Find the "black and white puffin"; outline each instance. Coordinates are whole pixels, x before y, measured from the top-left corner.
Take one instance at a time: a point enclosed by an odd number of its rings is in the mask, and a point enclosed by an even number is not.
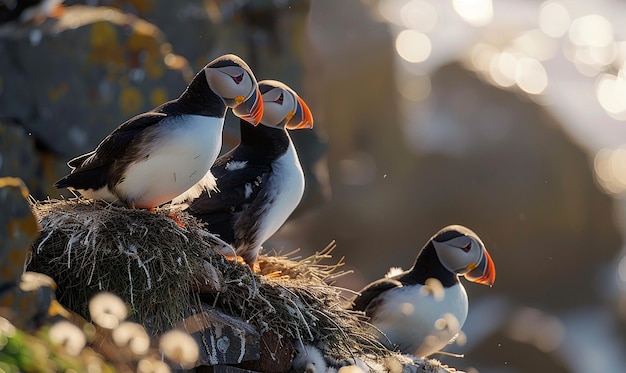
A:
[[[191,202],[187,211],[206,224],[207,229],[234,247],[237,253],[252,269],[263,243],[279,229],[297,206],[302,197],[305,185],[303,172],[295,149],[287,130],[313,128],[313,117],[306,103],[290,88],[281,82],[270,80],[265,80],[258,83],[264,105],[264,112],[260,125],[254,127],[242,119],[240,126],[240,143],[233,149],[219,158],[210,170],[217,179],[217,188],[220,192],[212,193],[204,192],[196,199]]]
[[[365,287],[352,301],[352,310],[364,311],[370,322],[386,335],[381,337],[381,341],[385,343],[390,342],[402,352],[421,357],[428,356],[439,351],[454,339],[460,331],[466,319],[468,311],[468,298],[465,290],[458,277],[463,276],[470,281],[492,286],[495,280],[496,274],[494,263],[479,237],[472,230],[460,225],[450,225],[437,232],[426,244],[419,253],[413,266],[408,270],[373,282]]]
[[[220,57],[207,64],[196,76],[179,98],[165,103],[145,113],[135,116],[119,126],[100,143],[95,150],[68,161],[72,172],[55,183],[55,188],[68,188],[78,190],[84,197],[109,201],[120,201],[133,208],[153,208],[174,199],[182,201],[195,198],[204,190],[212,190],[215,186],[215,179],[209,170],[221,150],[223,125],[227,107],[231,107],[236,115],[256,125],[262,118],[263,104],[255,77],[245,62],[235,55],[229,54]]]

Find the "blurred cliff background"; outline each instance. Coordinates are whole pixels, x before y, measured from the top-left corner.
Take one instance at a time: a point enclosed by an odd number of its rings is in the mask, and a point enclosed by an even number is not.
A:
[[[278,79],[297,89],[315,115],[315,130],[292,132],[307,175],[307,192],[296,214],[265,247],[265,253],[302,248],[302,256],[324,248],[332,239],[337,241],[336,257],[344,256],[353,273],[337,280],[338,285],[355,290],[384,275],[390,266],[410,267],[418,250],[436,230],[452,222],[467,225],[481,236],[496,263],[499,277],[492,289],[466,283],[471,310],[464,329],[467,342],[447,349],[467,355],[463,359],[434,356],[467,372],[620,372],[626,364],[626,252],[623,241],[626,230],[626,122],[626,3],[619,1],[441,0],[222,0],[68,0],[52,17],[21,21],[13,1],[0,2],[0,176],[22,177],[35,199],[59,198],[51,183],[69,171],[64,162],[91,149],[124,120],[178,96],[196,71],[223,53],[237,53],[249,63],[258,79]],[[229,116],[224,151],[237,143],[237,123]]]

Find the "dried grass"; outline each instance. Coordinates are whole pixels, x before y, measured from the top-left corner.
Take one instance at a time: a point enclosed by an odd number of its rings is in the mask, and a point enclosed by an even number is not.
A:
[[[60,302],[84,317],[88,316],[88,300],[99,291],[109,291],[118,295],[130,305],[132,315],[155,334],[170,328],[177,322],[199,308],[199,303],[189,296],[197,274],[203,273],[203,260],[214,260],[213,247],[220,245],[190,217],[181,214],[180,218],[187,226],[186,230],[179,228],[174,221],[166,216],[167,210],[160,210],[154,213],[143,210],[134,210],[98,202],[74,199],[70,200],[37,202],[32,203],[33,210],[41,226],[41,235],[33,245],[28,269],[46,274],[54,278],[58,286],[57,296]]]
[[[321,262],[330,258],[332,246],[308,258],[293,261],[285,256],[270,257],[262,255],[259,260],[263,273],[280,272],[284,277],[274,278],[252,274],[248,267],[225,259],[217,251],[223,249],[223,242],[208,232],[190,215],[180,211],[176,214],[186,227],[181,228],[167,216],[169,209],[158,209],[154,214],[144,210],[134,210],[98,202],[72,199],[68,200],[32,201],[32,208],[41,225],[42,234],[34,244],[28,269],[47,274],[56,280],[59,288],[57,295],[62,304],[86,317],[88,301],[96,292],[107,291],[117,294],[130,305],[132,317],[147,327],[152,334],[158,334],[198,310],[202,301],[253,324],[259,332],[272,331],[284,337],[282,343],[300,342],[324,345],[338,360],[365,354],[382,358],[392,353],[379,343],[367,324],[351,311],[344,309],[341,290],[327,283],[343,273],[338,270],[343,263],[326,265]],[[194,291],[196,282],[205,280],[204,260],[220,271],[223,282],[222,292],[213,294],[198,294]]]
[[[323,250],[309,257],[301,259],[291,257],[293,253],[282,256],[260,256],[261,274],[280,273],[280,277],[255,276],[257,282],[255,286],[231,286],[228,291],[213,297],[211,301],[226,311],[256,325],[260,332],[270,330],[284,336],[289,336],[290,342],[295,341],[306,344],[316,344],[325,348],[326,353],[337,359],[344,359],[369,354],[381,357],[389,355],[390,351],[379,343],[376,334],[372,333],[371,326],[363,321],[361,314],[346,309],[342,289],[329,285],[332,280],[346,273],[337,270],[343,265],[343,258],[334,264],[328,265],[321,263],[331,257],[331,253],[334,248],[334,243]]]

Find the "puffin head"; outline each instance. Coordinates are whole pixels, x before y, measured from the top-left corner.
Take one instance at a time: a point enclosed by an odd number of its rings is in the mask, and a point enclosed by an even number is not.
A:
[[[240,118],[245,120],[254,125],[256,125],[260,122],[263,115],[263,103],[261,99],[261,95],[258,89],[258,84],[252,71],[249,67],[242,59],[235,55],[231,54],[227,54],[217,58],[205,66],[203,70],[208,84],[212,91],[218,95],[223,99],[226,106],[233,108],[233,113]]]
[[[262,98],[264,109],[261,124],[268,127],[281,128],[286,128],[290,130],[296,129],[313,128],[313,119],[311,111],[303,100],[289,87],[281,82],[273,80],[263,80],[258,83]]]
[[[460,225],[450,225],[441,230],[431,238],[435,250],[440,261],[445,268],[454,273],[465,276],[470,281],[487,285],[491,285],[495,282],[496,274],[495,266],[490,256],[480,238],[472,230]]]

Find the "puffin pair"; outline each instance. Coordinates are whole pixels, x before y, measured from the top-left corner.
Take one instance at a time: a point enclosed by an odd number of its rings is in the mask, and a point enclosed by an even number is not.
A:
[[[460,225],[451,225],[442,229],[433,236],[420,251],[413,265],[409,270],[395,274],[391,273],[385,278],[373,282],[360,291],[351,304],[352,310],[363,311],[373,325],[384,334],[380,336],[381,343],[397,348],[404,353],[425,357],[437,352],[453,341],[461,330],[468,314],[468,296],[458,277],[463,276],[470,281],[490,286],[495,282],[496,274],[494,263],[481,240],[472,230]]]
[[[235,115],[255,125],[259,123],[263,114],[263,104],[254,74],[244,61],[235,55],[230,54],[219,57],[205,66],[195,77],[179,98],[165,103],[145,113],[136,116],[123,123],[104,139],[93,151],[70,160],[68,164],[72,169],[71,173],[53,184],[57,188],[67,188],[79,191],[84,197],[112,202],[119,201],[132,208],[154,208],[171,200],[180,201],[189,200],[199,196],[202,190],[214,190],[217,182],[209,170],[221,151],[224,118],[228,107],[232,108]]]
[[[313,117],[306,103],[289,87],[278,81],[268,80],[257,83],[252,72],[243,60],[233,55],[225,55],[213,61],[200,71],[180,97],[123,123],[101,142],[95,150],[71,160],[68,164],[73,171],[57,182],[54,187],[76,189],[85,197],[113,202],[120,201],[132,208],[153,208],[170,201],[176,204],[191,200],[187,211],[205,223],[209,230],[231,245],[252,269],[262,244],[279,229],[301,200],[304,190],[304,176],[296,150],[286,130],[313,128]],[[223,124],[227,106],[233,108],[233,112],[240,118],[241,143],[216,161],[221,147]]]

